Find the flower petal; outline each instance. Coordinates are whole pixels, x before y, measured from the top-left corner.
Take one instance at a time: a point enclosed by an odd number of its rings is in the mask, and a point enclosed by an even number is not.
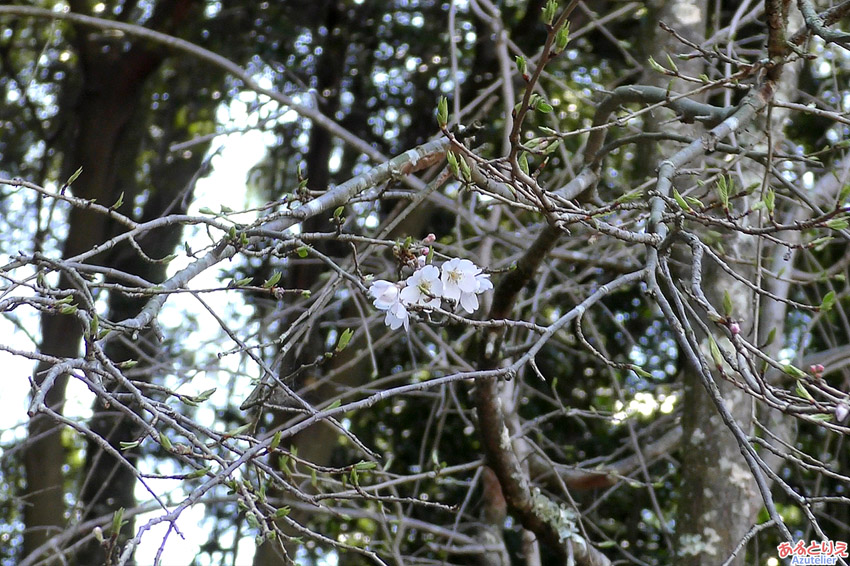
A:
[[[463,293],[460,298],[460,306],[467,312],[471,314],[477,310],[479,306],[479,302],[476,293]]]

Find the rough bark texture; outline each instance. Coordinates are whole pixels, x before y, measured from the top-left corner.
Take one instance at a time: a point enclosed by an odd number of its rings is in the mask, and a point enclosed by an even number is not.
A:
[[[687,365],[683,374],[683,442],[680,450],[682,493],[676,519],[676,545],[677,563],[693,566],[721,563],[730,555],[750,526],[754,508],[758,512],[758,493],[735,438],[723,422],[703,384],[698,369]],[[655,15],[648,20],[664,22],[683,36],[697,44],[701,44],[706,34],[706,23],[710,17],[708,3],[701,0],[671,0],[654,3]],[[716,266],[707,266],[703,276],[709,299],[714,305],[721,305],[724,291],[732,297],[736,312],[747,312],[752,306],[752,291]],[[729,411],[747,434],[752,431],[752,398],[715,374],[715,379]],[[656,61],[666,61],[668,55],[676,61],[676,54],[688,50],[671,35],[656,27],[650,34],[654,48],[650,53]],[[754,266],[754,247],[751,237],[737,235],[724,242],[728,261],[742,261]],[[679,70],[686,75],[697,76],[704,72],[704,62],[700,59],[677,62]],[[656,163],[675,151],[673,144],[662,144],[650,163]],[[668,79],[653,72],[646,78],[660,86],[666,86]],[[693,86],[676,81],[672,89],[684,92]],[[700,128],[690,127],[688,134],[694,137],[700,136]],[[754,326],[751,322],[742,331],[750,334]],[[704,351],[708,355],[707,342]]]

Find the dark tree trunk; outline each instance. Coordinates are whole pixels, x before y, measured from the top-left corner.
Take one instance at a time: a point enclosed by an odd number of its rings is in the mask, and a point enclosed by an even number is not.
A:
[[[140,117],[140,101],[145,87],[168,53],[142,41],[125,50],[124,43],[85,28],[75,28],[74,42],[80,62],[80,75],[68,80],[59,115],[64,117],[65,145],[63,172],[65,178],[82,166],[82,173],[70,188],[74,195],[108,205],[115,203],[123,192],[125,205],[119,211],[128,215],[138,189],[135,178],[136,160],[144,137]],[[60,435],[61,427],[40,413],[28,425],[29,438],[24,458],[26,477],[24,554],[28,556],[65,528],[64,472],[65,454]],[[110,514],[119,507],[132,508],[135,479],[132,471],[115,464],[114,460],[89,444],[83,475],[85,485],[80,502],[82,520]],[[75,208],[69,215],[68,234],[63,247],[63,258],[69,258],[88,250],[118,233],[116,225],[103,215]],[[47,314],[42,317],[41,352],[59,358],[76,358],[79,354],[83,330],[73,317]],[[158,216],[185,186],[198,166],[198,156],[192,164],[180,163],[173,171],[169,183],[156,187],[144,212],[147,219]],[[159,3],[147,25],[171,33],[185,23],[199,3],[195,0],[172,0]],[[155,281],[163,279],[165,266],[147,264],[134,255],[117,250],[108,257],[98,256],[93,261]],[[99,405],[91,422],[91,429],[115,446],[130,436],[126,423]],[[66,375],[56,381],[46,396],[46,405],[61,413],[65,397]],[[78,550],[76,561],[80,564],[103,564],[102,550],[96,542]],[[149,250],[153,257],[161,257],[172,250],[180,233],[158,234],[152,240],[161,244]],[[111,297],[109,319],[119,319],[140,308],[117,297]],[[40,363],[35,372],[35,383],[40,386],[52,364]],[[86,13],[87,5],[72,1],[72,11]],[[107,353],[119,360],[124,356],[119,345]],[[72,288],[74,283],[62,275],[59,284],[61,288]],[[133,525],[129,522],[124,532],[129,533]],[[136,459],[127,454],[129,462]]]

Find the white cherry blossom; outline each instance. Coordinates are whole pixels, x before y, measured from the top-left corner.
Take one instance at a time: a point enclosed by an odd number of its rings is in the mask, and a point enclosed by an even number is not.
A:
[[[425,265],[426,256],[417,257],[418,268],[404,283],[395,283],[384,280],[375,280],[367,291],[374,299],[373,303],[375,307],[386,312],[385,324],[394,330],[404,326],[405,330],[409,330],[409,306],[419,306],[435,308],[440,307],[442,298],[450,300],[470,314],[479,308],[478,295],[493,288],[488,274],[482,273],[482,269],[467,259],[454,258],[445,262],[439,269],[433,265]]]
[[[454,258],[444,263],[442,267],[443,297],[454,301],[467,312],[471,314],[479,307],[478,294],[493,288],[492,284],[489,279],[489,275],[481,273],[482,269],[469,260],[465,259]]]
[[[373,303],[375,307],[381,310],[386,310],[395,303],[398,302],[400,289],[399,285],[385,280],[375,280],[369,288],[369,294],[375,298]]]
[[[405,305],[401,302],[400,292],[401,290],[399,285],[385,280],[375,280],[369,288],[369,294],[375,298],[373,304],[377,309],[386,311],[385,324],[394,330],[402,326],[407,330],[409,329],[409,315]]]
[[[409,331],[409,314],[404,304],[399,301],[391,306],[386,312],[385,323],[390,329],[395,330],[403,326],[404,326],[405,331]]]
[[[406,305],[416,305],[436,308],[440,306],[441,298],[443,295],[443,285],[440,279],[440,273],[439,269],[432,265],[428,265],[416,271],[407,279],[405,288],[400,291],[400,300]]]
[[[444,291],[443,296],[448,299],[455,301],[459,301],[461,294],[466,293],[474,292],[477,286],[475,276],[481,270],[476,267],[474,263],[466,259],[455,258],[445,262],[442,266],[441,280],[443,284]]]

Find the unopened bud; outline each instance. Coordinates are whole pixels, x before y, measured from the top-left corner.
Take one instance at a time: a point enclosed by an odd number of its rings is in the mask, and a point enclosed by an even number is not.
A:
[[[100,526],[96,526],[93,530],[93,535],[96,540],[100,543],[104,542],[103,532],[101,527]]]
[[[434,233],[430,233],[423,239],[423,243],[428,244],[432,243],[436,241],[436,237]]]
[[[739,323],[735,321],[733,321],[729,323],[728,327],[731,333],[731,334],[736,335],[740,333],[741,329]]]
[[[835,408],[834,414],[835,414],[836,421],[840,423],[844,421],[850,413],[850,409],[844,402],[840,402],[842,403],[837,404]]]
[[[810,371],[815,378],[821,378],[825,369],[824,365],[820,364],[815,364],[810,366]]]

